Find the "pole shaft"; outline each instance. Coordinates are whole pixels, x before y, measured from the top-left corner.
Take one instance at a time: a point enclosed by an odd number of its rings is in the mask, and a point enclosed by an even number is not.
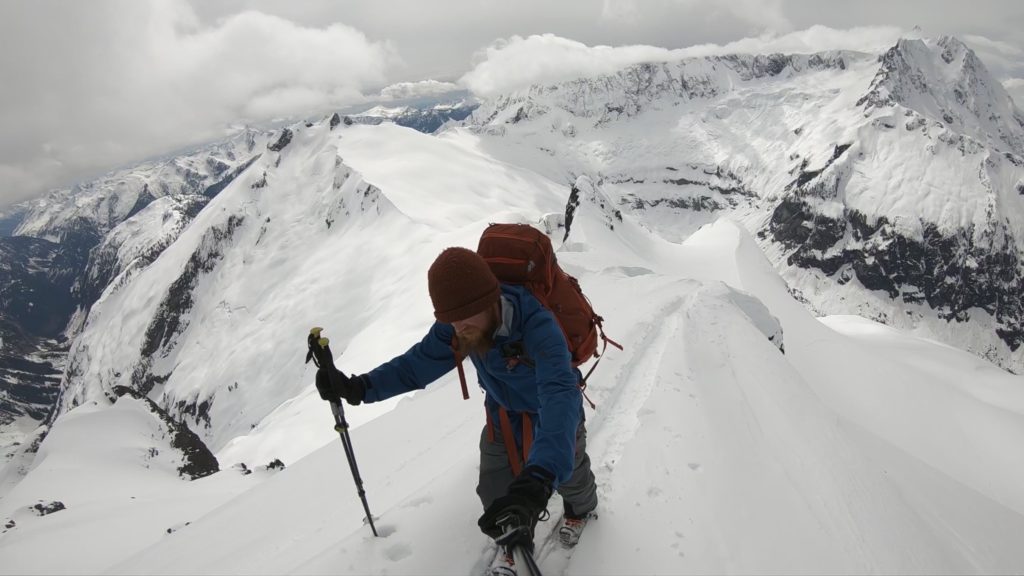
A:
[[[344,415],[341,399],[329,402],[346,456],[351,471],[357,488],[357,492],[363,506],[366,516],[366,521],[370,526],[375,537],[379,536],[374,524],[372,514],[369,508],[363,483],[359,472],[349,434],[349,427]],[[306,360],[307,364],[312,358],[318,368],[336,372],[332,354],[328,346],[328,340],[321,337],[322,328],[315,328],[310,333],[309,342],[310,350]]]
[[[366,514],[366,520],[369,525],[375,537],[377,537],[378,533],[375,527],[372,514],[370,511],[362,479],[358,469],[350,436],[348,432],[348,425],[344,417],[343,409],[338,402],[330,402],[336,421],[336,427],[339,433],[345,454],[357,488],[357,492]]]

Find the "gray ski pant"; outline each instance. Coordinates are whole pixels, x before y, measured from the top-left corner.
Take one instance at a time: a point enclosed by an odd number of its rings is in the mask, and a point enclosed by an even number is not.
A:
[[[477,492],[485,511],[495,499],[505,495],[514,477],[502,436],[501,426],[494,426],[494,442],[488,441],[488,427],[486,424],[481,432],[480,447],[480,472]],[[595,477],[591,469],[591,462],[586,450],[586,434],[585,421],[581,419],[576,435],[574,471],[570,479],[557,488],[557,492],[562,495],[565,511],[571,515],[581,516],[594,510],[597,505],[597,497]]]

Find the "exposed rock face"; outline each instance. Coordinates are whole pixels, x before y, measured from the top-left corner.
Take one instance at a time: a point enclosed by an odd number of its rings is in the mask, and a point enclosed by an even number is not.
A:
[[[964,322],[970,319],[973,309],[981,309],[997,319],[999,336],[1014,352],[1024,343],[1024,296],[1020,289],[1024,282],[1021,258],[1015,241],[1004,225],[983,231],[979,242],[973,229],[965,229],[953,234],[944,234],[933,224],[926,224],[921,238],[910,237],[900,232],[884,216],[871,223],[860,211],[845,209],[841,217],[834,218],[818,213],[806,201],[792,197],[784,200],[773,212],[768,229],[773,239],[792,251],[786,263],[804,268],[812,268],[834,277],[839,284],[845,284],[855,277],[868,289],[883,291],[893,298],[912,304],[925,303],[947,321]]]
[[[147,330],[141,348],[141,359],[134,371],[132,381],[134,389],[143,395],[148,394],[156,385],[165,381],[168,375],[156,375],[151,372],[151,367],[154,357],[160,352],[173,348],[175,339],[188,326],[188,313],[193,307],[193,291],[202,275],[212,271],[223,254],[223,245],[229,241],[236,230],[244,221],[244,217],[231,215],[222,227],[213,227],[207,230],[200,245],[193,253],[181,274],[169,288]]]
[[[859,158],[849,158],[850,144],[837,145],[831,159],[820,169],[810,171],[804,162],[783,199],[774,209],[762,237],[769,237],[786,248],[788,265],[817,270],[843,285],[856,278],[866,289],[883,292],[891,299],[911,305],[925,305],[946,322],[962,324],[983,313],[994,319],[995,334],[1013,354],[1024,344],[1024,263],[1020,222],[1013,223],[1013,214],[1020,214],[1019,201],[1003,183],[1019,181],[1024,137],[1020,115],[971,50],[954,38],[944,37],[931,47],[921,40],[902,40],[880,58],[880,67],[867,94],[856,102],[869,114],[878,114],[879,142],[899,138],[897,128],[916,135],[936,162],[960,161],[968,174],[977,171],[978,180],[947,184],[949,200],[933,209],[921,205],[916,218],[904,212],[891,216],[870,205],[850,206],[848,184],[859,167]],[[1004,354],[989,354],[990,345],[973,350],[1017,372],[1022,368]],[[892,121],[901,116],[908,119],[903,127]]]
[[[292,140],[293,136],[293,132],[289,129],[285,128],[282,132],[277,141],[267,146],[270,151],[279,152],[285,148]]]
[[[30,507],[33,512],[38,516],[42,517],[53,513],[61,511],[66,509],[65,503],[58,501],[45,502],[41,501],[40,502]]]
[[[414,129],[424,133],[434,133],[449,121],[460,121],[466,118],[476,109],[475,105],[456,108],[438,109],[416,110],[400,117],[395,120],[396,124]]]
[[[569,198],[567,202],[564,217],[565,236],[562,241],[566,241],[569,237],[575,214],[579,210],[581,202],[586,202],[596,207],[604,217],[606,226],[611,230],[615,229],[616,223],[622,222],[623,218],[621,211],[617,209],[605,193],[586,176],[577,178],[571,189]]]
[[[219,464],[216,458],[199,437],[189,429],[187,425],[174,419],[166,412],[140,392],[124,386],[116,386],[113,391],[115,395],[120,396],[127,395],[144,402],[150,411],[162,421],[171,437],[171,447],[181,453],[181,464],[178,469],[179,475],[193,480],[213,474],[219,471]]]
[[[14,236],[0,235],[0,377],[6,393],[0,396],[0,426],[22,415],[42,421],[49,415],[57,396],[70,342],[63,337],[72,337],[85,321],[90,307],[113,282],[128,280],[123,275],[146,267],[166,249],[205,205],[260,157],[259,153],[251,154],[258,140],[266,136],[248,131],[235,138],[177,158],[145,164],[66,190],[60,190],[11,212],[5,223],[16,226]]]

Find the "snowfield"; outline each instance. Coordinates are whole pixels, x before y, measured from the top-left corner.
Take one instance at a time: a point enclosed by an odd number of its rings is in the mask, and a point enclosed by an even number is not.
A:
[[[333,127],[326,120],[297,130],[287,148],[266,154],[208,205],[155,262],[107,291],[90,315],[71,359],[83,370],[65,400],[72,409],[57,420],[23,478],[0,498],[0,574],[236,574],[480,574],[490,544],[477,528],[477,444],[484,417],[481,392],[463,402],[454,371],[423,391],[378,405],[347,407],[355,451],[381,538],[370,534],[328,407],[315,395],[312,366],[302,364],[309,327],[324,326],[343,371],[364,373],[415,343],[432,322],[425,271],[444,246],[472,246],[489,221],[518,221],[549,227],[561,263],[581,284],[624,351],[609,349],[587,390],[599,408],[588,412],[589,448],[599,486],[599,512],[571,557],[546,542],[555,522],[538,526],[538,559],[545,574],[861,573],[1008,574],[1024,572],[1024,380],[963,351],[862,319],[838,316],[816,319],[793,295],[744,226],[724,218],[705,224],[680,243],[670,242],[621,212],[585,177],[575,181],[582,196],[564,243],[563,214],[570,187],[552,174],[500,159],[488,149],[495,141],[461,128],[432,137],[393,125]],[[113,385],[130,383],[155,313],[196,253],[211,257],[196,275],[191,309],[160,343],[150,373],[170,377],[154,385],[150,398],[210,398],[208,426],[196,415],[190,423],[219,458],[220,472],[189,482],[178,478],[179,458],[158,418],[129,396],[108,400]],[[61,501],[64,509],[40,516],[31,506]],[[266,469],[275,457],[287,464],[283,470]]]

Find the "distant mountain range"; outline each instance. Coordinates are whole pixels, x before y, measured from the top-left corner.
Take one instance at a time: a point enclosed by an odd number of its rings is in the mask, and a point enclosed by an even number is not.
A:
[[[833,52],[809,55],[763,55],[713,57],[633,66],[613,75],[533,88],[485,102],[467,123],[475,131],[532,148],[545,157],[536,165],[568,181],[587,173],[621,210],[637,214],[667,237],[683,239],[698,227],[723,216],[740,219],[756,234],[795,292],[821,314],[854,313],[927,335],[979,354],[1016,373],[1024,372],[1024,300],[1021,293],[1024,240],[1024,116],[972,51],[955,37],[902,40],[883,54]]]
[[[964,348],[1019,374],[1024,368],[1024,297],[1020,291],[1024,242],[1024,116],[971,50],[953,37],[934,40],[903,40],[881,55],[851,51],[801,55],[734,55],[635,65],[611,75],[534,87],[477,104],[464,101],[373,109],[302,122],[276,131],[251,130],[187,154],[122,170],[26,204],[0,223],[15,234],[0,239],[0,375],[5,387],[0,402],[0,426],[24,417],[40,423],[85,402],[113,398],[128,388],[154,401],[170,418],[184,422],[215,449],[254,426],[294,393],[294,382],[267,396],[238,391],[244,377],[274,357],[224,359],[220,341],[233,321],[242,326],[264,312],[235,297],[238,282],[266,283],[261,290],[274,291],[273,263],[293,261],[306,247],[292,244],[283,226],[362,227],[383,210],[401,210],[378,178],[361,174],[348,159],[346,130],[389,122],[464,143],[452,155],[471,149],[536,177],[520,186],[562,185],[559,213],[582,191],[599,201],[611,228],[627,214],[674,242],[725,216],[740,222],[756,235],[796,296],[817,313],[856,313]],[[311,208],[266,202],[262,194],[286,192]],[[199,366],[216,366],[217,377],[197,384]],[[375,152],[405,163],[408,147]],[[254,351],[266,346],[255,334],[239,334]],[[503,197],[516,206],[515,189]],[[571,226],[571,211],[560,225]]]
[[[264,153],[287,144],[284,131],[246,129],[226,141],[203,146],[186,153],[119,170],[97,180],[56,191],[40,199],[20,204],[0,215],[0,363],[0,382],[5,383],[0,399],[0,427],[26,417],[28,422],[42,422],[52,411],[60,389],[68,349],[88,315],[89,308],[111,284],[154,261],[172,243],[208,203]],[[420,98],[390,109],[379,106],[343,117],[347,123],[375,124],[391,122],[429,133],[449,122],[465,119],[477,106],[462,97],[454,101]]]

